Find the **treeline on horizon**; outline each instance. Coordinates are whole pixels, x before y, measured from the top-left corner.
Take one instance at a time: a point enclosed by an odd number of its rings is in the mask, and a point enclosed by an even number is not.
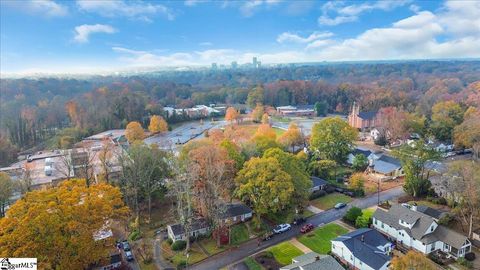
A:
[[[470,106],[479,107],[480,99],[480,61],[413,61],[394,63],[367,63],[285,66],[256,69],[181,71],[152,72],[134,76],[95,76],[88,79],[57,78],[23,79],[2,79],[0,90],[0,165],[6,165],[15,160],[17,153],[35,146],[39,149],[46,148],[69,147],[84,136],[109,129],[125,127],[128,122],[137,121],[146,124],[151,115],[165,115],[162,109],[165,105],[186,108],[200,104],[246,104],[251,107],[258,103],[272,106],[313,104],[320,101],[326,103],[330,112],[346,114],[354,101],[359,102],[364,110],[376,110],[390,105],[429,118],[434,104],[440,101],[452,100],[466,107]],[[188,120],[187,116],[178,116],[166,120],[171,123]]]

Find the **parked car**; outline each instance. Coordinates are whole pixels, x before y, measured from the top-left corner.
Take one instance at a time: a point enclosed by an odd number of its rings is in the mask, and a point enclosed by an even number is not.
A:
[[[355,196],[355,193],[351,191],[345,191],[344,194],[348,196],[353,197]]]
[[[128,241],[123,241],[122,244],[123,249],[126,251],[130,251],[131,249],[130,245],[129,245]]]
[[[307,224],[303,226],[302,227],[300,230],[301,233],[306,233],[314,229],[314,225],[310,223]]]
[[[333,207],[338,210],[339,209],[343,208],[347,205],[344,203],[338,203]]]
[[[306,220],[304,217],[298,217],[294,219],[293,222],[294,225],[298,225],[303,223],[307,221]]]
[[[280,224],[276,226],[273,230],[274,233],[279,234],[287,231],[291,229],[291,225],[289,224]]]
[[[131,261],[134,260],[133,255],[131,251],[125,251],[125,256],[127,260],[127,261]]]

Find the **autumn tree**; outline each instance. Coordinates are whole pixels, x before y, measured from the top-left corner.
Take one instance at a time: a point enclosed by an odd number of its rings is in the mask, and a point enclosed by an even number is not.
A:
[[[275,131],[270,125],[266,124],[260,124],[254,135],[254,139],[256,137],[266,136],[265,137],[275,140],[277,136]]]
[[[262,158],[275,158],[279,163],[283,171],[290,175],[294,188],[294,193],[292,197],[292,202],[297,206],[301,206],[308,198],[310,194],[310,190],[312,183],[309,176],[306,172],[305,164],[299,159],[295,155],[286,152],[278,148],[273,148],[265,151]]]
[[[275,213],[285,208],[291,201],[291,197],[294,191],[294,186],[290,175],[283,170],[277,159],[273,158],[253,158],[245,163],[244,168],[240,170],[236,178],[237,185],[236,193],[237,197],[254,208],[257,215],[261,216],[270,213]]]
[[[463,118],[464,111],[458,103],[454,101],[445,101],[443,102],[439,102],[434,105],[432,109],[431,123],[431,127],[433,134],[437,139],[442,140],[450,140],[453,135],[453,131],[456,125],[458,125],[462,122]]]
[[[252,112],[251,115],[253,122],[257,122],[255,123],[261,122],[263,114],[264,114],[264,106],[261,104],[257,104],[255,108]]]
[[[0,257],[33,257],[38,258],[40,269],[86,269],[93,263],[108,257],[110,248],[114,245],[114,238],[108,238],[98,242],[93,238],[100,230],[104,230],[109,221],[115,220],[119,221],[124,220],[128,212],[128,208],[124,206],[121,193],[119,189],[110,185],[101,183],[87,187],[84,180],[73,179],[62,183],[57,187],[29,192],[21,199],[11,206],[6,217],[0,219]]]
[[[0,217],[4,217],[5,215],[5,208],[9,203],[9,202],[14,190],[14,184],[10,177],[7,173],[3,172],[0,172]]]
[[[236,171],[238,171],[242,168],[245,161],[245,157],[242,155],[241,150],[238,146],[229,140],[225,139],[221,141],[220,146],[221,147],[225,149],[229,159],[231,159],[234,163],[234,164]]]
[[[406,122],[407,114],[402,110],[395,107],[384,107],[379,110],[377,118],[380,119],[379,130],[381,130],[385,133],[383,135],[391,142],[395,141],[399,139],[404,139],[407,137],[408,133],[407,127],[405,126]]]
[[[410,270],[414,269],[431,270],[436,270],[437,268],[429,259],[422,254],[418,252],[412,250],[407,252],[407,254],[403,256],[397,256],[392,259],[390,269],[395,270]]]
[[[364,187],[365,179],[364,175],[361,173],[356,173],[352,175],[351,175],[349,179],[349,187],[356,191],[363,191]]]
[[[294,123],[290,123],[288,130],[281,135],[278,140],[279,142],[287,147],[291,147],[293,153],[295,151],[295,147],[303,145],[304,141],[304,137],[302,132],[300,128]]]
[[[418,140],[413,145],[405,144],[393,152],[395,156],[400,159],[403,171],[405,172],[405,179],[404,188],[405,192],[415,197],[423,195],[427,192],[431,185],[430,180],[429,182],[430,170],[426,166],[427,162],[436,161],[440,159],[440,155],[437,151],[426,144],[422,140]]]
[[[268,114],[266,113],[265,112],[262,116],[261,123],[264,124],[270,124],[269,118],[270,118]]]
[[[328,179],[329,177],[329,173],[331,170],[336,168],[337,164],[335,161],[331,160],[312,160],[308,165],[308,171],[313,175],[322,178]]]
[[[443,194],[452,201],[454,206],[454,212],[463,226],[467,227],[466,231],[468,237],[471,237],[474,228],[474,224],[478,224],[480,217],[480,163],[466,160],[460,160],[450,163],[449,165],[447,173],[442,176],[439,184],[447,194]]]
[[[111,171],[112,171],[114,165],[112,161],[113,161],[114,155],[114,150],[113,146],[108,138],[106,138],[102,140],[102,147],[98,154],[98,158],[100,162],[101,170],[102,168],[102,174],[106,183],[109,183]]]
[[[474,157],[476,160],[480,159],[480,111],[472,109],[469,109],[465,114],[464,121],[459,125],[455,127],[454,132],[454,142],[457,147],[469,148],[473,148]]]
[[[134,121],[129,123],[128,123],[127,127],[126,125],[125,136],[130,144],[136,141],[141,140],[145,137],[144,130],[140,123],[136,121]]]
[[[225,116],[225,120],[230,122],[232,125],[234,121],[238,121],[240,115],[238,111],[233,107],[228,107],[230,108],[227,108]]]
[[[164,118],[162,116],[154,115],[150,118],[150,123],[148,127],[148,130],[152,133],[160,133],[168,131],[168,125]]]

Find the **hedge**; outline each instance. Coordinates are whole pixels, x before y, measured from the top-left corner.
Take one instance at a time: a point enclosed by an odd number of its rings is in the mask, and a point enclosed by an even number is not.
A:
[[[182,240],[178,240],[174,242],[171,247],[174,251],[184,250],[186,246],[186,241]]]

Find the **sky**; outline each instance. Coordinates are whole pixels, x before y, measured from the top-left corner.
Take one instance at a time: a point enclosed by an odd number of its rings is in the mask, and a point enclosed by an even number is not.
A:
[[[226,64],[236,61],[240,64],[251,62],[254,55],[264,64],[334,61],[394,60],[423,59],[480,58],[480,1],[421,1],[405,0],[383,1],[290,1],[268,0],[242,1],[206,1],[192,0],[182,1],[72,0],[68,1],[52,0],[1,0],[0,5],[0,70],[1,74],[58,73],[90,73],[142,67],[170,67],[211,65],[211,63]]]

